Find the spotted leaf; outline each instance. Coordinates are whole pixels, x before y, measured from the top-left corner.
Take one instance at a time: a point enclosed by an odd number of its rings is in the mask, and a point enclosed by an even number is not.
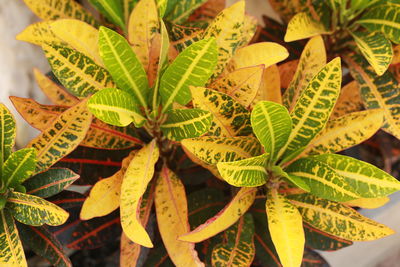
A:
[[[16,187],[29,178],[35,169],[36,161],[36,152],[34,148],[24,148],[12,153],[9,157],[4,164],[3,169],[3,176],[6,180],[6,185],[12,188]]]
[[[286,33],[284,38],[285,42],[289,42],[303,39],[311,37],[322,34],[327,34],[331,32],[321,23],[315,20],[308,14],[304,12],[301,12],[297,14],[289,21]]]
[[[1,131],[0,140],[0,162],[1,170],[4,163],[8,158],[12,152],[12,148],[13,148],[15,142],[16,130],[16,126],[14,118],[10,112],[6,107],[5,105],[1,104],[0,105],[0,133]]]
[[[65,43],[59,38],[55,35],[51,28],[51,23],[52,25],[53,21],[41,21],[32,24],[28,26],[21,32],[16,36],[16,39],[20,41],[24,41],[36,45],[49,44],[68,45]]]

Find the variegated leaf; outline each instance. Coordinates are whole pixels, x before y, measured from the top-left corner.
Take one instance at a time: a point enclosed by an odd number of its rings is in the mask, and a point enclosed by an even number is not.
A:
[[[293,204],[282,195],[279,194],[276,189],[270,189],[267,195],[266,208],[269,231],[280,260],[283,266],[288,267],[300,267],[303,256],[305,242],[305,238],[301,214]]]
[[[20,239],[18,233],[13,217],[7,209],[2,209],[0,212],[0,265],[4,266],[21,267],[27,267],[27,263],[25,257],[24,250]]]
[[[178,240],[180,236],[190,231],[190,227],[188,221],[188,215],[186,195],[184,187],[182,183],[178,177],[168,169],[164,167],[159,178],[157,180],[155,192],[155,202],[158,226],[163,242],[170,258],[176,266],[205,266],[198,257],[195,248],[194,243],[186,242]]]
[[[210,127],[212,119],[212,113],[198,109],[175,109],[166,113],[168,117],[166,121],[159,127],[163,133],[168,139],[176,141],[180,141],[184,139],[198,137],[202,135],[208,131]]]
[[[361,111],[348,114],[333,120],[328,121],[324,129],[312,140],[301,154],[302,155],[315,155],[329,153],[335,153],[359,144],[365,141],[375,134],[379,130],[383,123],[384,111],[381,109],[370,109],[372,110]]]
[[[146,119],[142,115],[139,109],[133,96],[127,92],[114,88],[108,88],[100,91],[93,95],[89,100],[87,104],[90,111],[95,116],[106,123],[117,126],[123,127],[128,125],[133,122],[137,127],[141,127],[144,123]]]
[[[69,218],[69,214],[58,206],[39,197],[25,194],[17,192],[12,192],[8,198],[6,207],[8,208],[15,219],[20,222],[26,224],[34,226],[40,226],[46,224],[56,226],[63,224]]]
[[[372,32],[375,31],[380,31],[388,38],[392,41],[396,43],[400,43],[400,6],[396,5],[386,4],[388,5],[378,5],[368,10],[361,18],[356,21],[357,24],[360,24]]]
[[[207,220],[206,222],[200,225],[190,232],[184,234],[179,237],[179,240],[190,242],[200,242],[210,238],[214,236],[228,228],[238,221],[246,212],[251,206],[254,202],[257,190],[256,188],[242,188],[230,202],[227,206],[216,215]]]
[[[234,186],[239,187],[254,187],[263,185],[267,182],[268,174],[266,167],[269,160],[269,154],[264,154],[259,156],[258,156],[237,161],[229,162],[220,162],[216,165],[221,176],[225,181]]]
[[[320,230],[345,239],[355,241],[362,241],[375,240],[392,234],[395,232],[386,226],[372,220],[363,216],[353,209],[342,204],[323,199],[320,199],[308,194],[287,196],[291,201],[299,210],[302,215],[304,221],[316,228]]]
[[[217,50],[216,43],[214,38],[202,40],[191,45],[181,53],[178,56],[168,67],[161,78],[160,83],[160,93],[163,104],[163,111],[168,110],[175,101],[182,105],[186,105],[191,99],[189,86],[204,86],[211,75],[217,62]]]
[[[255,255],[254,234],[254,223],[251,214],[245,214],[237,223],[225,231],[226,241],[215,246],[212,251],[212,266],[232,266],[240,267],[251,266]]]
[[[0,168],[2,171],[4,162],[6,161],[12,152],[12,149],[15,143],[16,129],[16,124],[13,116],[4,104],[0,104],[0,133],[1,131],[0,140]]]
[[[61,40],[66,43],[71,47],[94,60],[96,64],[102,66],[102,62],[99,54],[98,39],[98,30],[92,26],[82,21],[74,19],[64,19],[60,20],[56,20],[50,24],[50,28],[54,35]]]
[[[285,170],[289,174],[301,178],[306,182],[310,189],[310,193],[316,196],[334,201],[346,201],[362,197],[358,194],[357,190],[348,184],[346,179],[333,168],[325,162],[321,161],[314,157],[308,157],[306,158],[302,158],[289,165]]]
[[[151,240],[145,229],[142,225],[139,218],[138,213],[142,201],[140,200],[145,192],[150,181],[153,178],[155,165],[159,158],[159,150],[156,142],[154,139],[153,141],[138,151],[131,161],[125,173],[121,188],[121,199],[120,203],[121,217],[121,222],[124,232],[130,240],[134,241],[134,242],[146,247],[153,247]]]
[[[107,19],[123,29],[124,30],[126,30],[126,28],[121,2],[118,0],[89,0],[89,1],[98,11],[104,15]]]
[[[242,41],[240,37],[241,37],[242,28],[244,27],[245,16],[245,1],[240,1],[225,9],[220,13],[217,16],[209,25],[203,34],[203,38],[208,38],[215,37],[218,49],[218,62],[216,67],[213,73],[213,78],[217,77],[224,69],[228,61],[239,47]]]
[[[313,159],[326,164],[338,174],[342,176],[349,185],[354,188],[358,195],[362,198],[374,198],[386,196],[399,190],[400,190],[400,182],[389,174],[370,164],[350,157],[336,154],[323,154],[325,155],[312,156]]]
[[[292,130],[287,143],[279,153],[278,158],[280,155],[284,159],[289,159],[297,154],[299,154],[304,147],[324,128],[339,95],[341,84],[341,67],[340,58],[336,58],[330,62],[317,73],[309,83],[300,96],[290,115],[292,119]]]
[[[41,21],[32,24],[26,27],[23,31],[19,33],[16,37],[17,40],[22,41],[28,42],[35,45],[50,44],[67,45],[60,39],[54,34],[50,26],[54,22],[52,21]]]
[[[32,148],[26,148],[13,152],[10,156],[5,162],[3,166],[3,171],[2,176],[5,180],[6,186],[11,188],[15,188],[31,176],[31,175],[35,169],[36,161],[36,150]]]
[[[65,89],[58,85],[45,75],[41,73],[38,69],[35,68],[33,72],[35,77],[36,82],[42,91],[50,100],[53,104],[59,105],[70,106],[78,103],[79,101],[76,97],[68,93]]]
[[[392,61],[393,53],[392,44],[383,34],[379,32],[375,32],[367,33],[359,31],[356,31],[351,33],[356,42],[357,45],[360,50],[369,63],[374,69],[377,74],[381,75],[388,69],[389,65]]]
[[[106,87],[114,87],[114,84],[110,75],[107,70],[96,64],[93,60],[81,53],[70,48],[62,46],[41,45],[49,62],[54,74],[67,90],[72,94],[80,98],[86,97]]]
[[[257,95],[261,85],[263,77],[264,68],[263,64],[258,66],[254,66],[238,69],[232,72],[226,74],[220,78],[214,81],[208,88],[224,93],[230,96],[243,105],[243,106],[248,107],[253,101]]]
[[[200,87],[191,87],[191,91],[193,99],[193,103],[195,107],[213,113],[213,120],[209,131],[210,135],[232,137],[249,135],[252,133],[250,121],[250,112],[244,107],[242,105],[226,94],[209,89]]]
[[[92,15],[79,4],[72,0],[57,1],[51,0],[24,0],[25,4],[40,18],[44,20],[55,20],[61,18],[69,18],[81,20],[86,22],[94,26],[98,26],[98,23]]]
[[[74,150],[85,137],[91,123],[92,117],[86,106],[86,101],[82,101],[82,102],[70,108],[59,116],[53,121],[51,122],[50,126],[28,144],[28,147],[32,147],[36,149],[37,155],[36,173],[45,170]]]
[[[112,30],[105,27],[101,27],[99,33],[99,41],[100,55],[105,65],[110,72],[119,89],[126,91],[134,97],[136,101],[130,105],[138,104],[144,107],[147,107],[148,96],[150,91],[148,85],[146,73],[137,56],[133,51],[125,38]]]
[[[374,209],[382,207],[390,201],[390,198],[388,197],[381,197],[379,198],[362,198],[348,201],[343,203],[343,204],[354,207],[359,207],[365,209]]]
[[[243,27],[241,29],[241,37],[242,35],[241,41],[239,45],[240,48],[245,46],[249,45],[253,38],[256,38],[255,35],[258,29],[258,20],[256,17],[245,14],[244,19]]]
[[[291,81],[284,94],[283,98],[283,102],[286,107],[291,111],[295,105],[298,99],[305,89],[311,80],[323,67],[326,63],[326,54],[325,49],[324,42],[321,36],[317,36],[310,39],[305,46],[298,63],[296,71]]]
[[[181,24],[185,22],[194,10],[201,6],[201,5],[207,1],[208,0],[191,0],[189,1],[176,1],[176,4],[168,14],[165,14],[165,17],[167,20],[177,24]]]
[[[265,68],[282,61],[286,59],[290,55],[286,49],[286,48],[276,43],[270,42],[261,42],[246,46],[237,50],[235,54],[232,58],[227,67],[230,70],[243,68],[253,66],[260,65],[264,65]]]
[[[171,29],[170,29],[169,33],[171,37],[171,44],[180,52],[181,52],[189,46],[194,43],[200,40],[204,31],[200,28],[184,26],[180,25],[171,25]]]
[[[289,137],[292,127],[292,121],[287,109],[283,106],[279,104],[273,102],[267,101],[260,101],[255,105],[251,114],[251,122],[253,130],[255,134],[260,141],[264,148],[265,152],[269,154],[269,158],[270,162],[274,162],[276,160],[276,156],[279,151],[286,143]]]
[[[347,84],[342,88],[338,99],[335,105],[331,115],[330,119],[335,119],[350,113],[360,111],[364,109],[363,104],[360,93],[360,89],[357,82],[353,80],[353,81]]]
[[[149,59],[151,44],[155,36],[159,32],[160,26],[159,19],[156,2],[155,0],[140,0],[134,8],[130,15],[129,19],[128,30],[128,40],[131,45],[134,52],[137,56],[143,67],[147,70],[149,63]]]
[[[293,17],[289,22],[286,33],[284,39],[287,43],[288,42],[299,40],[311,37],[322,34],[327,34],[331,32],[321,23],[315,20],[309,15],[305,12],[300,12]]]

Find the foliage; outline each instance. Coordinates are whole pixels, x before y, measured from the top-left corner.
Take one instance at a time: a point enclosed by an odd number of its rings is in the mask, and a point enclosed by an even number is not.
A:
[[[384,33],[358,31],[354,25],[365,25],[370,6],[362,9],[363,2],[353,1],[364,20],[353,21],[348,15],[336,21],[344,9],[336,0],[330,6],[336,12],[334,17],[326,15],[327,3],[312,6],[319,18],[311,17],[307,12],[294,16],[290,23],[285,40],[314,36],[304,48],[297,67],[287,79],[287,91],[281,95],[281,63],[289,56],[288,49],[274,42],[249,43],[256,32],[257,22],[245,13],[245,2],[241,1],[225,9],[221,0],[166,1],[160,0],[89,1],[102,15],[99,22],[83,7],[71,0],[64,0],[62,6],[46,0],[24,2],[43,20],[29,26],[16,38],[41,46],[52,69],[51,76],[35,71],[36,82],[54,105],[42,105],[31,99],[10,98],[25,120],[42,133],[28,145],[30,151],[37,151],[37,162],[32,168],[35,176],[24,183],[25,188],[60,205],[72,214],[65,225],[57,227],[54,233],[69,249],[93,249],[120,241],[120,266],[170,266],[250,266],[253,262],[263,266],[300,266],[303,260],[324,261],[317,253],[303,246],[324,250],[342,248],[356,241],[373,240],[392,234],[392,229],[359,215],[351,206],[371,206],[371,200],[385,204],[386,196],[400,189],[400,183],[391,175],[368,163],[335,153],[359,144],[368,139],[381,127],[395,135],[397,109],[390,106],[392,94],[384,98],[377,97],[395,83],[395,79],[385,74],[376,79],[371,76],[387,67],[390,56],[380,57],[381,47],[363,44],[377,40],[388,51],[395,32],[377,27]],[[368,110],[351,109],[342,94],[354,85],[342,88],[341,60],[336,58],[327,63],[324,40],[319,34],[330,34],[331,19],[335,23],[333,29],[356,39],[361,50],[374,69],[359,67],[366,60],[351,51],[345,59],[362,88],[361,97]],[[74,184],[92,186],[85,194],[69,191],[52,196],[74,180],[66,179],[47,190],[42,189],[56,174],[43,175],[57,169],[47,169],[57,162],[57,167],[68,167],[82,176]],[[31,224],[49,223],[49,217],[31,217]],[[19,203],[9,202],[4,209],[25,210]],[[20,212],[13,217],[24,223],[29,220]],[[27,229],[31,236],[40,236],[44,232]],[[340,27],[351,27],[351,35]],[[287,1],[273,1],[277,7]],[[1,158],[10,157],[6,151]]]

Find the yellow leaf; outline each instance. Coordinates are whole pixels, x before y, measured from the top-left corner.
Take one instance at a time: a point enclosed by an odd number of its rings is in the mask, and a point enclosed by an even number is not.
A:
[[[51,44],[53,43],[58,44],[64,44],[63,41],[56,36],[51,29],[50,26],[53,21],[42,21],[30,25],[26,27],[23,31],[16,36],[16,39],[22,41],[28,42],[39,46],[46,43]]]
[[[255,66],[238,69],[230,73],[225,74],[220,78],[216,80],[210,85],[208,87],[210,88],[226,94],[230,96],[246,107],[249,106],[256,96],[259,91],[263,76],[264,66],[260,64],[259,66]]]
[[[98,65],[103,66],[99,53],[98,42],[98,30],[92,26],[82,21],[74,19],[61,19],[63,20],[58,20],[50,24],[50,28],[55,35],[66,43],[71,47],[84,54],[94,60]]]
[[[128,30],[128,41],[132,46],[133,50],[142,64],[145,69],[147,69],[149,64],[149,58],[152,41],[156,34],[159,30],[160,26],[159,24],[157,7],[155,1],[156,0],[140,0],[137,4],[131,14],[129,19]]]
[[[356,81],[352,81],[344,86],[341,90],[339,97],[335,105],[331,115],[330,119],[334,119],[353,112],[361,111],[363,108],[363,103],[361,99],[360,90],[357,82]]]
[[[78,103],[79,101],[77,98],[67,92],[61,87],[54,82],[49,78],[43,74],[37,69],[35,67],[34,72],[35,79],[39,87],[46,96],[51,100],[53,104],[59,105],[70,106]]]
[[[286,48],[276,43],[270,42],[262,42],[260,43],[252,44],[239,49],[232,58],[227,68],[230,69],[236,69],[253,66],[260,65],[264,65],[265,68],[282,61],[287,58],[289,54]]]
[[[273,189],[268,192],[266,204],[266,209],[268,221],[268,226],[271,237],[283,267],[299,267],[301,264],[304,250],[305,238],[301,214],[293,204],[282,195],[278,194],[277,189]]]
[[[342,203],[351,206],[353,206],[368,209],[373,209],[381,207],[390,201],[389,197],[382,197],[378,198],[362,198],[349,201]]]
[[[331,32],[326,29],[322,23],[316,21],[305,12],[302,12],[295,15],[289,22],[286,33],[284,38],[285,42],[289,42],[303,39],[311,37],[322,34],[327,34]]]
[[[45,170],[74,150],[85,137],[91,123],[92,117],[86,106],[86,101],[82,101],[82,102],[70,108],[55,119],[46,130],[45,130],[37,137],[32,140],[26,147],[34,147],[37,151],[37,156],[36,173]]]
[[[80,214],[80,220],[87,220],[91,219],[95,217],[99,217],[104,216],[109,214],[115,210],[120,206],[120,197],[122,181],[126,170],[129,164],[134,157],[137,151],[132,151],[122,162],[122,166],[120,170],[112,176],[101,180],[96,183],[92,188],[88,197],[83,204]]]
[[[272,101],[281,104],[282,102],[281,90],[281,86],[279,70],[276,64],[274,64],[265,69],[263,73],[262,83],[252,104],[255,105],[257,102],[262,101]]]
[[[203,241],[223,231],[235,223],[250,207],[254,202],[257,190],[256,188],[249,188],[243,187],[225,208],[216,215],[192,231],[180,236],[179,240],[190,242],[195,242],[195,243]]]
[[[141,203],[141,199],[146,190],[148,185],[154,174],[154,168],[159,156],[159,152],[155,139],[153,141],[138,151],[130,163],[125,173],[121,188],[121,196],[120,207],[122,228],[127,237],[134,242],[146,247],[153,247],[151,240],[145,229],[142,225],[140,220],[139,211]]]
[[[178,177],[168,169],[164,167],[160,176],[157,180],[155,192],[155,202],[158,226],[165,247],[171,260],[176,266],[181,267],[204,266],[198,257],[193,243],[177,240],[181,235],[190,231],[190,227],[188,221],[187,201],[184,186]]]

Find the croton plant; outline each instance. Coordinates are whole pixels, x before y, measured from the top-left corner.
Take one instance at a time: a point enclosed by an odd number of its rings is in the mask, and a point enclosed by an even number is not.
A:
[[[257,20],[245,13],[245,0],[225,8],[224,0],[89,0],[98,13],[93,14],[74,0],[24,0],[28,7],[43,20],[27,27],[16,39],[41,46],[52,70],[48,75],[34,69],[37,84],[53,104],[45,105],[28,98],[11,97],[14,106],[26,121],[41,132],[26,148],[13,152],[14,122],[7,109],[1,108],[1,206],[0,261],[7,266],[27,266],[19,237],[35,252],[56,266],[72,266],[61,245],[72,249],[72,258],[82,250],[94,249],[104,265],[108,258],[119,258],[116,264],[124,266],[327,266],[325,261],[315,250],[336,250],[351,245],[353,241],[370,241],[390,235],[393,230],[358,213],[354,207],[373,208],[385,205],[389,195],[400,189],[400,183],[388,173],[369,163],[338,153],[366,141],[381,128],[400,138],[398,83],[395,76],[386,69],[397,62],[391,43],[400,40],[395,26],[400,6],[396,1],[271,1],[287,25],[286,42],[312,37],[309,41],[284,44],[280,30],[283,26],[269,20],[266,28],[258,32]],[[350,81],[347,73],[349,69],[356,81]],[[76,185],[54,196],[72,183]],[[58,226],[47,230],[42,224]],[[269,41],[256,42],[258,36]]]

